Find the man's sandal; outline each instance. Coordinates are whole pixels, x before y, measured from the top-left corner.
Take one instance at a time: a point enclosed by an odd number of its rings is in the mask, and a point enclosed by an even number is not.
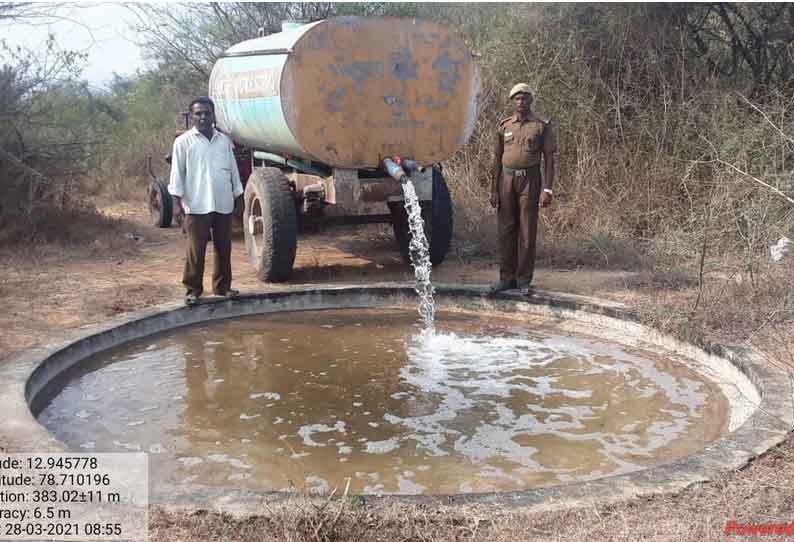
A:
[[[194,306],[199,304],[200,303],[199,298],[200,297],[194,294],[187,294],[185,297],[184,301],[186,306]]]

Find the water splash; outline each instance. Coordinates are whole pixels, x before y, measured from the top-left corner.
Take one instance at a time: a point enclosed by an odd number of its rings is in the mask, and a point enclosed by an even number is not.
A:
[[[434,324],[434,288],[431,281],[431,274],[432,266],[430,259],[429,243],[425,234],[424,223],[421,214],[421,207],[413,183],[409,178],[405,177],[402,184],[410,234],[409,253],[416,281],[415,287],[418,297],[418,311],[425,331],[432,331]]]

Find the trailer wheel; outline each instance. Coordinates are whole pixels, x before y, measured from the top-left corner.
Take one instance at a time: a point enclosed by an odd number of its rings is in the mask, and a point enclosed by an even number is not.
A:
[[[297,221],[294,196],[288,180],[281,170],[274,168],[258,168],[249,176],[245,192],[245,209],[243,217],[244,234],[247,252],[260,280],[268,282],[285,282],[291,273],[295,258],[297,242]]]
[[[445,259],[451,243],[453,232],[453,209],[451,196],[440,168],[433,168],[433,193],[431,206],[425,206],[423,212],[425,223],[430,225],[430,260],[433,265],[440,265]]]
[[[147,188],[147,195],[148,207],[150,215],[150,223],[156,227],[167,228],[171,226],[173,213],[171,196],[168,191],[166,183],[160,180],[153,180]]]
[[[440,265],[444,260],[450,246],[453,229],[453,221],[452,202],[447,185],[441,172],[438,168],[434,168],[432,180],[433,186],[433,194],[431,202],[421,202],[425,233],[428,238],[430,247],[430,259],[432,266]],[[409,250],[410,238],[410,232],[407,213],[402,203],[389,203],[392,219],[393,231],[402,257],[406,263],[411,263]]]

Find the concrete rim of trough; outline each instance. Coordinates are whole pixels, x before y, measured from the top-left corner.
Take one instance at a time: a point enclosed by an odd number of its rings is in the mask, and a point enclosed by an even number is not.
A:
[[[773,366],[752,349],[685,343],[659,333],[637,322],[619,303],[568,294],[537,290],[530,299],[510,292],[489,297],[483,288],[437,285],[436,300],[440,307],[495,310],[513,315],[543,315],[565,322],[586,319],[589,325],[599,330],[642,336],[642,341],[679,352],[703,365],[721,364],[738,375],[746,388],[739,394],[754,404],[726,435],[706,445],[700,451],[672,462],[621,475],[521,491],[448,495],[367,495],[367,499],[393,499],[438,505],[485,504],[514,507],[533,512],[564,509],[587,505],[615,503],[634,497],[677,492],[694,484],[710,481],[744,466],[785,439],[794,426],[794,392],[788,373]],[[243,295],[233,300],[208,301],[196,307],[184,307],[180,302],[162,305],[115,318],[103,324],[87,326],[58,335],[49,342],[10,358],[0,369],[0,399],[8,412],[0,433],[7,452],[42,453],[72,452],[35,420],[30,409],[38,394],[64,371],[85,358],[128,341],[199,322],[274,312],[331,308],[368,308],[409,305],[415,302],[414,288],[389,282],[367,286],[340,285],[308,288],[299,286]],[[289,499],[294,493],[219,487],[183,486],[161,484],[150,488],[150,502],[170,508],[213,509],[239,515],[261,512],[263,503]],[[729,396],[732,412],[735,405]]]

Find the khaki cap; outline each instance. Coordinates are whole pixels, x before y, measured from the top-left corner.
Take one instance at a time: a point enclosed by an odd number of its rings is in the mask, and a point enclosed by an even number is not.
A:
[[[532,89],[528,84],[524,83],[518,83],[510,89],[509,98],[512,98],[515,94],[522,93],[526,93],[532,95]]]

